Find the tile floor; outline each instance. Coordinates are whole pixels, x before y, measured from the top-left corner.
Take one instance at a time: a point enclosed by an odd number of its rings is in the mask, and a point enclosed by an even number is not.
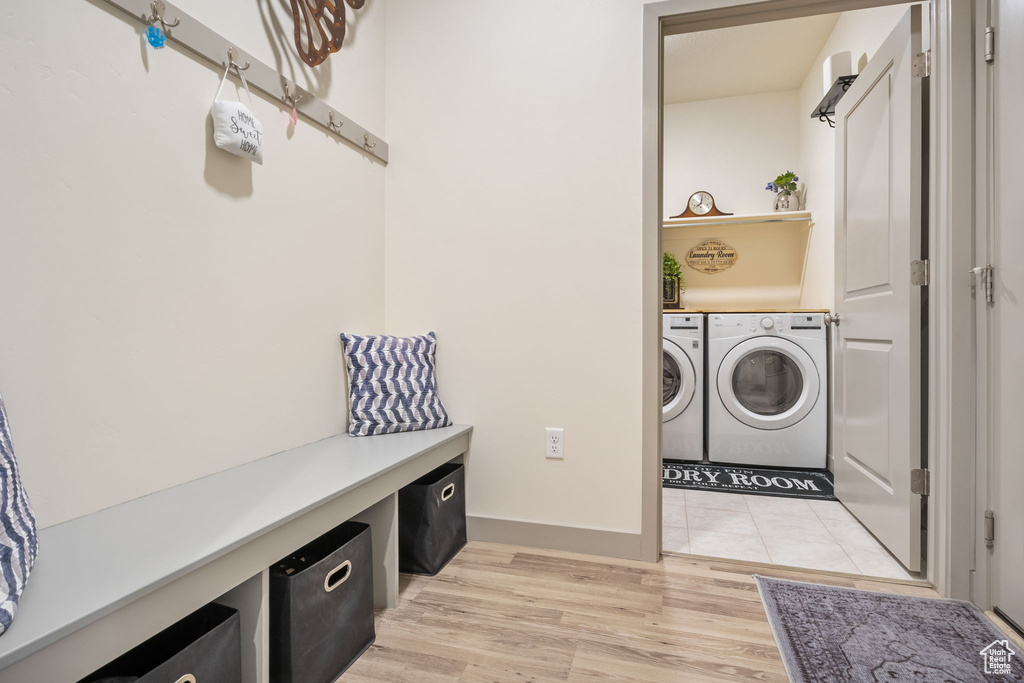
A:
[[[896,579],[914,579],[839,502],[770,497],[707,491],[663,488],[663,551],[759,562]]]

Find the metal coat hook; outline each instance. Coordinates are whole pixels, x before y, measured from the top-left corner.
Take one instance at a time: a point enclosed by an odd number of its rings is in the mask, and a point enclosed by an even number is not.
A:
[[[364,146],[370,149],[376,148],[376,142],[371,142],[369,139],[369,134],[364,132]]]
[[[328,126],[333,130],[341,132],[340,131],[345,122],[343,121],[336,123],[335,120],[335,113],[333,110],[329,112],[329,117]]]
[[[303,96],[295,94],[295,86],[290,82],[286,81],[284,85],[285,92],[284,99],[293,109],[297,107],[297,105],[301,100]]]
[[[151,15],[148,19],[148,23],[155,26],[158,22],[164,31],[169,28],[177,27],[180,23],[180,18],[176,18],[173,22],[167,22],[164,17],[166,10],[166,6],[163,0],[154,0],[151,4]]]
[[[229,61],[229,68],[233,68],[240,72],[250,68],[250,62],[246,62],[244,67],[239,65],[237,61],[238,57],[238,50],[234,47],[230,47],[228,51]]]

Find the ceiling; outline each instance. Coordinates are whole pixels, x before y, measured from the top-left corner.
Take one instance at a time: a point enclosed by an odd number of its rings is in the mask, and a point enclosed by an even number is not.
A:
[[[809,72],[838,20],[839,14],[823,15],[669,36],[665,38],[664,72],[665,76],[665,104],[669,104],[797,89]]]

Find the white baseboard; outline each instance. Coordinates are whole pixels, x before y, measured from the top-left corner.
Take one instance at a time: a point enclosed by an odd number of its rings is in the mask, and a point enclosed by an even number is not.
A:
[[[477,516],[467,516],[467,528],[469,540],[515,545],[625,559],[641,560],[641,534],[588,528],[582,528]]]

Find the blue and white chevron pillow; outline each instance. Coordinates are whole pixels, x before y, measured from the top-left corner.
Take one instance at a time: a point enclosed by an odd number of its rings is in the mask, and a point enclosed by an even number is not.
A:
[[[432,331],[425,335],[410,337],[400,337],[380,335],[361,336],[341,333],[350,383],[349,406],[349,435],[361,436],[438,428],[451,425],[448,415],[437,394],[437,384],[435,375],[436,353],[436,334]]]
[[[14,619],[20,598],[38,553],[36,521],[27,495],[22,484],[13,448],[5,406],[0,395],[0,487],[0,568],[0,634],[4,633],[10,626]]]

